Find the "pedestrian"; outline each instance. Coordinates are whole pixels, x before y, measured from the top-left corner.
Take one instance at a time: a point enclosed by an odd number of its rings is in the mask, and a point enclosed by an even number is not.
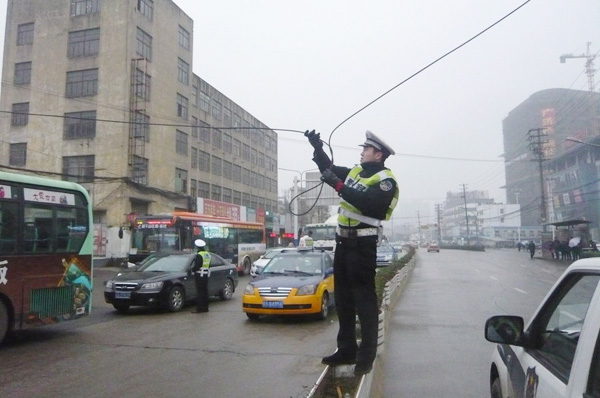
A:
[[[535,242],[534,244],[533,240],[530,240],[529,245],[528,243],[528,247],[530,254],[530,259],[533,259],[535,253],[536,247]]]
[[[523,246],[524,245],[520,242],[518,242],[517,245],[518,251],[520,252]]]
[[[379,311],[375,285],[377,246],[382,236],[381,221],[389,219],[397,203],[399,191],[397,182],[391,171],[383,165],[388,156],[395,154],[394,150],[372,132],[367,130],[359,165],[349,168],[334,165],[324,150],[320,135],[313,130],[305,133],[314,149],[313,160],[319,168],[322,174],[321,180],[335,189],[341,198],[336,233],[336,247],[334,259],[335,303],[338,316],[339,326],[337,337],[337,350],[333,354],[322,359],[322,363],[333,366],[347,364],[356,364],[354,373],[359,376],[370,372],[376,355],[378,334],[378,315]],[[357,345],[356,334],[356,318],[358,314],[361,331],[361,344]]]
[[[559,240],[557,239],[559,238],[555,238],[552,243],[552,245],[554,256],[555,259],[559,259],[561,254],[561,245]]]
[[[589,243],[589,247],[590,247],[592,252],[597,252],[599,251],[597,245],[594,241],[590,239]]]
[[[196,307],[193,313],[203,313],[209,311],[209,289],[208,287],[209,283],[211,254],[207,251],[205,242],[198,238],[194,243],[197,248],[197,252],[192,269],[194,273],[194,278],[196,290]]]

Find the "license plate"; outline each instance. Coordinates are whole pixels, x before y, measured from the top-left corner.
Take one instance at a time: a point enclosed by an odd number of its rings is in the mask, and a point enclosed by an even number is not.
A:
[[[283,307],[283,302],[279,301],[263,301],[262,303],[262,307],[265,308],[271,308],[282,309]]]
[[[129,299],[131,296],[131,292],[117,292],[119,291],[115,292],[115,298],[118,299]]]

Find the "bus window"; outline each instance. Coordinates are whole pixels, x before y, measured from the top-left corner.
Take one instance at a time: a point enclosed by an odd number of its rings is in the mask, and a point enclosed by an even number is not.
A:
[[[72,208],[62,209],[57,209],[57,244],[56,242],[57,252],[79,252],[87,234],[87,214],[85,210]]]
[[[18,228],[16,222],[17,218],[18,204],[9,202],[0,202],[0,253],[4,254],[7,253],[12,253],[16,251],[16,241]]]
[[[47,206],[26,204],[24,213],[25,219],[24,242],[24,251],[27,252],[39,253],[44,252],[44,253],[52,251],[52,209]]]

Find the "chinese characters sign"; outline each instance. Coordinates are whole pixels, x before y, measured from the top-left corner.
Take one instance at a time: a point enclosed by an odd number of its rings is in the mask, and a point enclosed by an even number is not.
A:
[[[58,192],[45,190],[36,189],[24,188],[24,197],[26,201],[55,204],[70,205],[75,206],[75,195],[62,192]]]

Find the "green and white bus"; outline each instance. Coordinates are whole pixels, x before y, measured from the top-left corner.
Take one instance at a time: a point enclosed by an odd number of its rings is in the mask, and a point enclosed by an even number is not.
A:
[[[87,190],[76,183],[0,171],[0,343],[9,331],[77,319],[89,314],[91,309],[93,232],[90,199]]]

